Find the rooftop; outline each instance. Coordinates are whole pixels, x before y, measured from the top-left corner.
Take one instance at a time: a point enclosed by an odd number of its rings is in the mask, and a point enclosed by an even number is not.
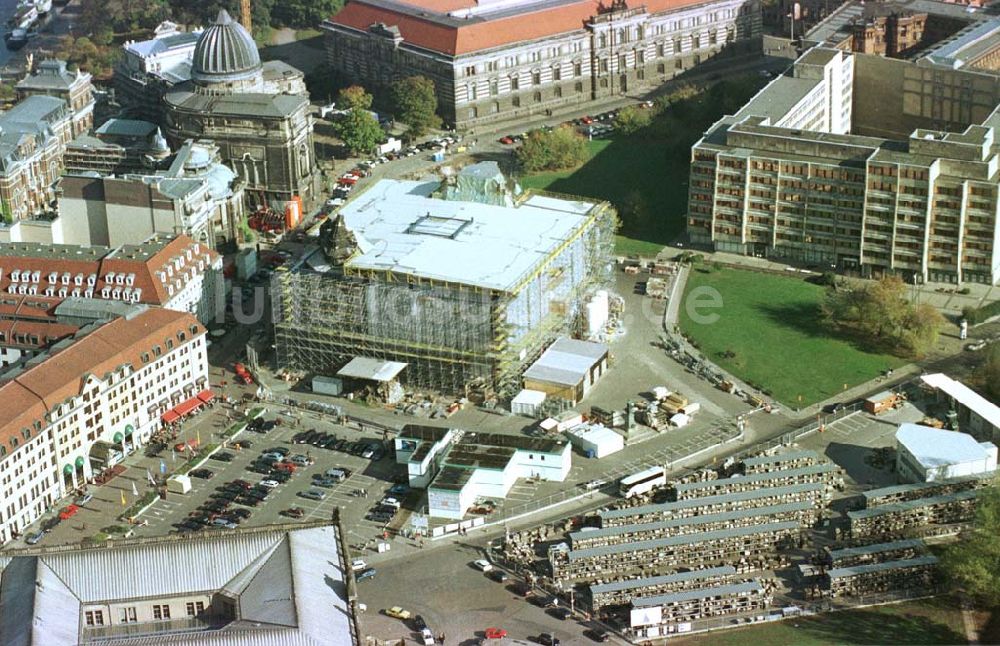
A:
[[[400,362],[386,361],[363,357],[355,357],[346,365],[337,372],[338,376],[372,381],[381,382],[387,382],[396,379],[402,370],[406,368],[408,364]]]
[[[0,642],[8,646],[79,643],[89,637],[81,622],[82,606],[92,603],[149,600],[172,595],[222,592],[236,599],[242,620],[214,630],[173,632],[160,626],[149,626],[149,634],[141,634],[142,624],[129,624],[129,629],[116,635],[113,626],[107,626],[108,639],[101,641],[112,644],[169,643],[176,639],[186,644],[217,643],[238,646],[356,644],[350,625],[352,618],[346,591],[344,556],[339,551],[338,528],[313,522],[312,526],[272,527],[201,535],[196,538],[158,537],[108,546],[31,549],[0,554]]]
[[[745,467],[751,467],[808,459],[815,461],[819,461],[819,456],[815,451],[809,450],[796,450],[781,452],[769,455],[759,455],[742,460]]]
[[[911,423],[901,424],[895,435],[897,443],[902,446],[926,469],[933,469],[968,462],[988,459],[990,451],[970,435],[955,431],[943,430]]]
[[[780,498],[781,496],[814,492],[818,494],[822,492],[825,486],[821,483],[805,483],[778,487],[767,487],[725,494],[662,503],[612,509],[599,512],[599,516],[603,519],[626,518],[645,514],[666,513],[692,508],[713,506],[741,502],[766,497]]]
[[[956,69],[975,62],[984,55],[1000,47],[1000,17],[974,23],[961,30],[949,38],[939,43],[921,59],[935,64],[948,66]]]
[[[735,575],[737,571],[733,565],[722,566],[658,576],[637,578],[591,585],[589,589],[592,597],[598,594],[636,589],[698,580],[716,577],[723,577]]]
[[[890,542],[838,549],[829,552],[832,563],[848,558],[906,549],[912,549],[923,550],[926,546],[922,539],[904,539]]]
[[[754,580],[750,582],[680,591],[675,593],[646,597],[633,598],[632,606],[637,608],[666,605],[686,601],[705,598],[757,593],[763,593],[764,589],[758,581]]]
[[[678,484],[674,487],[679,497],[684,493],[712,488],[716,486],[727,486],[733,484],[756,484],[766,487],[768,482],[780,479],[793,478],[803,476],[818,475],[833,472],[840,468],[836,465],[828,462],[824,462],[819,464],[790,469],[732,477]]]
[[[847,515],[850,520],[861,520],[881,515],[906,512],[912,510],[935,505],[971,500],[977,497],[979,492],[975,490],[968,490],[959,492],[931,497],[903,501],[860,510],[848,511]]]
[[[365,32],[378,23],[396,29],[406,43],[419,48],[451,55],[458,55],[487,50],[516,42],[542,39],[560,34],[576,32],[583,34],[584,26],[591,18],[603,12],[605,6],[597,0],[496,0],[481,2],[473,0],[350,0],[342,10],[328,20],[330,24]],[[643,4],[649,13],[659,13],[697,4],[699,0],[648,0]]]
[[[835,568],[828,570],[827,575],[832,579],[847,577],[881,571],[911,567],[936,565],[938,561],[937,557],[928,555],[910,559],[889,561],[878,563],[866,564],[842,568]]]
[[[344,266],[350,270],[370,270],[391,272],[397,276],[410,276],[469,285],[500,291],[513,291],[519,283],[583,228],[595,203],[531,195],[514,208],[470,202],[448,201],[429,197],[439,186],[438,182],[382,180],[348,203],[341,211],[345,224],[358,238],[359,250]]]
[[[896,485],[865,491],[860,494],[867,500],[899,494],[924,490],[937,489],[946,484],[951,483],[963,483],[967,482],[971,483],[979,481],[989,477],[986,473],[976,475],[944,480],[940,480],[932,482],[911,483]]]
[[[584,380],[592,367],[608,354],[608,345],[560,337],[547,348],[542,354],[524,373],[523,378],[574,387]]]
[[[964,384],[941,373],[921,375],[921,380],[926,384],[948,395],[962,405],[968,408],[995,428],[1000,429],[1000,407],[993,404]]]
[[[627,553],[659,548],[701,543],[716,540],[750,536],[761,534],[774,534],[799,528],[799,522],[788,521],[742,527],[680,535],[664,538],[639,541],[635,541],[578,550],[569,550],[568,555],[570,561],[616,554]]]

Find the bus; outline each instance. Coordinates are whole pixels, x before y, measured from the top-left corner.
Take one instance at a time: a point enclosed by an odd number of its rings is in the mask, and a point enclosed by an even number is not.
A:
[[[655,466],[644,470],[640,472],[624,478],[620,481],[620,493],[623,497],[628,498],[648,492],[656,487],[665,486],[666,482],[666,472],[664,468],[659,466]]]

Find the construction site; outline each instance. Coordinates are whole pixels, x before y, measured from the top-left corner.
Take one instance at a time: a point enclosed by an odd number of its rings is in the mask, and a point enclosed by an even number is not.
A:
[[[333,374],[355,356],[407,363],[399,378],[405,385],[464,396],[474,401],[514,395],[521,387],[521,374],[555,338],[587,330],[586,302],[610,283],[616,214],[610,204],[518,190],[498,201],[496,177],[485,178],[478,198],[473,171],[466,176],[460,194],[441,190],[441,182],[381,180],[321,227],[318,246],[295,263],[276,272],[273,287],[277,367],[314,374]]]

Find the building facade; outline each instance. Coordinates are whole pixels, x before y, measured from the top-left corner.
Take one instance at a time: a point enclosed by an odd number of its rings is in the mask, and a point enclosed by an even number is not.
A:
[[[202,31],[198,29],[187,32],[181,31],[175,23],[164,22],[155,31],[153,38],[145,41],[127,41],[122,48],[122,54],[114,68],[113,84],[118,101],[127,109],[133,118],[159,123],[164,118],[163,97],[174,85],[189,80],[194,50]]]
[[[222,279],[222,258],[210,248],[185,236],[155,235],[138,245],[124,245],[113,248],[95,246],[83,247],[72,245],[46,245],[34,243],[13,243],[0,246],[0,293],[14,297],[33,296],[55,299],[80,298],[108,300],[129,304],[145,304],[193,314],[203,321],[209,321],[216,315],[217,295]]]
[[[926,13],[916,13],[909,11],[891,11],[887,13],[877,13],[852,22],[850,28],[853,40],[852,51],[862,53],[901,58],[905,57],[910,51],[920,46],[928,17]]]
[[[904,61],[818,48],[803,54],[791,72],[774,80],[735,115],[722,118],[692,149],[687,230],[692,243],[734,253],[826,264],[870,278],[894,273],[911,281],[976,282],[995,284],[1000,280],[1000,230],[997,226],[998,160],[994,139],[999,121],[1000,85],[993,75],[959,70],[930,69]]]
[[[72,134],[76,136],[88,131],[93,125],[93,115],[96,102],[93,93],[92,78],[90,74],[79,69],[70,72],[65,61],[52,59],[41,62],[35,71],[29,74],[16,85],[16,92],[19,100],[36,95],[56,97],[63,100],[72,112]]]
[[[154,307],[131,318],[120,318],[81,333],[71,341],[58,344],[28,366],[0,375],[0,434],[0,543],[9,541],[64,496],[90,481],[95,474],[143,445],[160,425],[160,415],[181,400],[208,388],[208,369],[204,329],[192,315]]]
[[[51,224],[62,242],[68,244],[117,246],[136,243],[156,234],[186,235],[211,248],[217,248],[242,240],[241,226],[246,210],[243,184],[234,171],[223,164],[219,148],[211,141],[186,141],[174,154],[168,150],[155,161],[147,154],[142,156],[147,168],[128,172],[106,172],[107,167],[130,167],[132,156],[128,149],[89,137],[77,139],[69,150],[73,155],[74,172],[65,174],[60,182],[59,219]],[[77,154],[87,150],[94,151],[89,158]]]
[[[316,196],[316,163],[313,142],[313,123],[300,72],[282,63],[280,69],[270,68],[280,81],[267,82],[257,48],[250,34],[223,10],[215,22],[199,36],[193,55],[190,80],[173,86],[164,96],[166,136],[175,147],[188,140],[211,139],[218,145],[222,159],[245,183],[248,196],[283,211],[285,203],[298,197],[309,204]]]
[[[756,0],[714,0],[707,2],[664,0],[632,5],[621,0],[601,5],[575,0],[548,3],[506,1],[433,3],[422,0],[389,3],[381,0],[350,0],[342,11],[324,23],[329,64],[348,78],[375,89],[384,88],[399,78],[420,74],[434,80],[440,113],[446,122],[461,127],[527,116],[654,87],[717,54],[760,35],[760,6]]]
[[[66,146],[73,137],[73,113],[64,100],[55,97],[31,95],[0,116],[0,215],[0,219],[9,224],[28,219],[37,214],[52,210],[56,195],[56,186],[61,170]]]

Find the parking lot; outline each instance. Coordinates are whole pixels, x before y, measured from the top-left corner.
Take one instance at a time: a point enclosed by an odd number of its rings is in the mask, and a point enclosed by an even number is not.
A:
[[[331,518],[334,507],[339,507],[343,523],[351,543],[370,541],[384,529],[386,523],[366,519],[369,510],[393,484],[395,465],[385,449],[382,459],[375,461],[343,451],[292,443],[293,436],[313,429],[333,435],[350,443],[359,442],[382,446],[382,439],[308,416],[297,422],[295,418],[283,415],[266,414],[262,419],[270,422],[279,421],[269,432],[244,431],[230,442],[224,453],[233,456],[230,462],[211,457],[200,466],[212,477],[192,477],[192,490],[186,494],[168,494],[167,500],[159,500],[141,516],[148,523],[135,529],[138,535],[160,535],[173,531],[201,506],[219,497],[226,484],[238,480],[246,481],[257,491],[259,482],[271,479],[268,474],[251,471],[251,465],[272,448],[286,454],[289,460],[294,456],[306,457],[312,464],[295,468],[286,481],[272,488],[258,504],[240,504],[245,495],[214,513],[221,517],[236,520],[229,511],[239,508],[249,509],[249,517],[241,520],[240,525],[256,526],[293,521],[313,521]],[[318,487],[314,480],[332,469],[344,469],[349,473],[344,480]],[[300,495],[311,488],[324,493],[321,500],[309,499]],[[301,515],[289,516],[286,511],[292,508],[302,509]],[[233,447],[246,442],[251,444],[245,448]],[[392,522],[400,522],[400,515]]]

